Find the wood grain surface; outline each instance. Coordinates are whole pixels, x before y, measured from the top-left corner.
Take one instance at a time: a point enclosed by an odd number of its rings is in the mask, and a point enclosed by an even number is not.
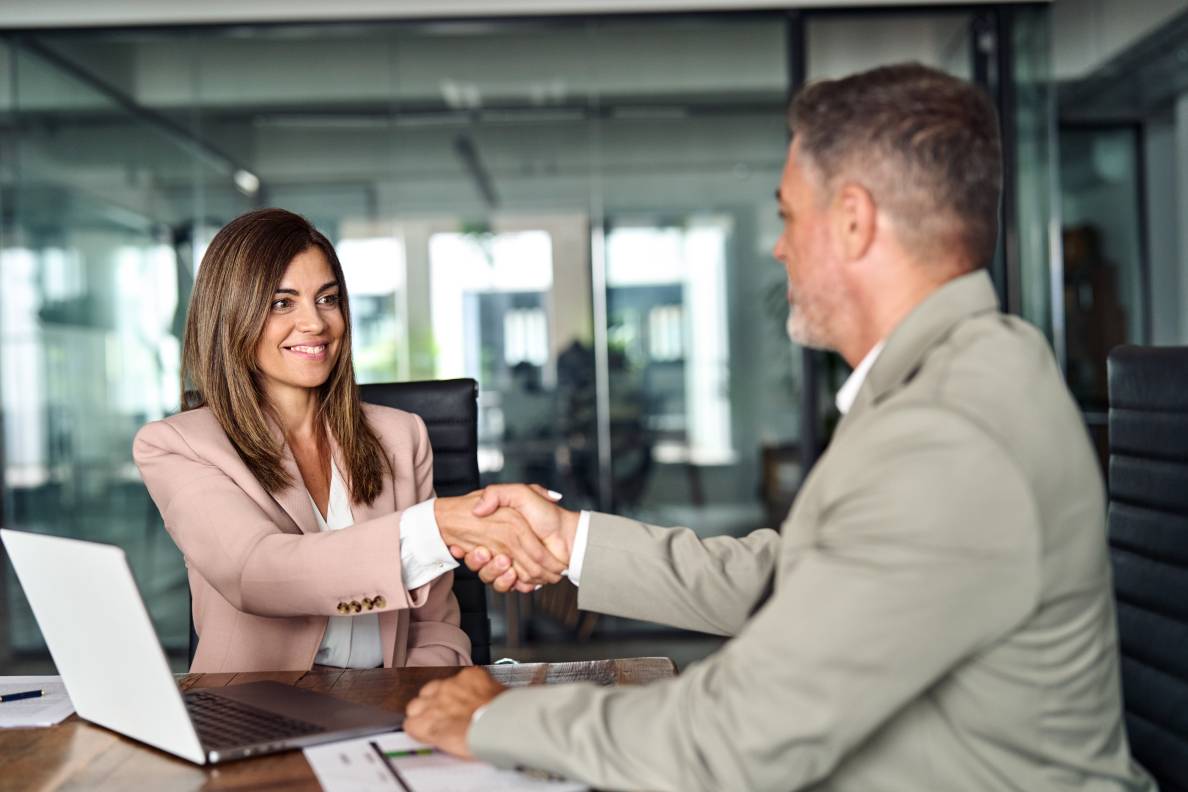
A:
[[[278,790],[315,791],[321,789],[300,750],[228,763],[210,768],[197,766],[72,716],[56,727],[37,729],[0,729],[0,790],[151,790],[165,792],[176,790]],[[461,669],[453,667],[345,670],[319,670],[286,672],[229,674],[190,674],[179,677],[180,689],[210,688],[262,680],[272,680],[400,712],[425,682],[451,676]],[[605,685],[644,683],[673,676],[677,669],[668,658],[634,658],[590,661],[487,666],[496,680],[511,687],[584,681]]]

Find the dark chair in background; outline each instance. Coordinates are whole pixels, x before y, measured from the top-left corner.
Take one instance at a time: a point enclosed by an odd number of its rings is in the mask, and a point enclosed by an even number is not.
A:
[[[419,415],[426,424],[434,456],[434,487],[437,494],[443,496],[464,494],[480,487],[477,457],[477,382],[471,378],[450,380],[396,383],[370,384],[359,386],[362,401],[396,408]],[[486,589],[475,573],[460,565],[455,571],[453,590],[460,606],[462,628],[471,640],[473,662],[480,665],[490,664],[491,627],[487,609]],[[189,659],[192,664],[198,641],[191,615]]]
[[[477,457],[477,382],[472,379],[448,380],[360,385],[361,401],[393,407],[417,414],[426,424],[434,456],[434,487],[438,496],[463,495],[480,487]],[[473,662],[480,664],[490,664],[491,627],[487,609],[486,588],[475,574],[462,565],[455,570],[453,589],[461,610],[461,626],[471,640]]]
[[[1109,355],[1109,536],[1117,601],[1126,723],[1134,757],[1157,778],[1162,792],[1188,792],[1188,348],[1120,346]]]

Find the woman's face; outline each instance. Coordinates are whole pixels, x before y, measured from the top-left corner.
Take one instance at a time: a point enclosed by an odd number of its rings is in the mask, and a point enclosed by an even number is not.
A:
[[[274,402],[284,398],[282,392],[294,389],[308,390],[319,387],[327,380],[337,360],[345,327],[340,301],[340,286],[326,257],[318,247],[311,247],[294,257],[289,264],[272,298],[265,324],[256,348],[256,361],[265,391]]]

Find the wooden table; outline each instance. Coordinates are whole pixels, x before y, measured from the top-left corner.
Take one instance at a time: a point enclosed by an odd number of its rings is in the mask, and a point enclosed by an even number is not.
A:
[[[0,730],[0,790],[110,789],[115,790],[321,790],[300,750],[203,768],[89,723],[74,715],[52,728]],[[189,674],[178,678],[181,689],[208,688],[261,680],[273,680],[400,712],[425,682],[457,673],[456,667],[390,669],[226,674]],[[673,676],[677,669],[668,658],[634,658],[613,660],[487,666],[497,681],[512,687],[589,680],[601,684],[638,684]]]

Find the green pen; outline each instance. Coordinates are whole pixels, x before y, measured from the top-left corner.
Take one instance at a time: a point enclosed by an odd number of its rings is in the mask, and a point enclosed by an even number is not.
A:
[[[414,756],[424,756],[436,753],[436,749],[430,748],[420,748],[422,749],[402,750],[394,750],[384,751],[385,756],[392,758],[402,758]]]

